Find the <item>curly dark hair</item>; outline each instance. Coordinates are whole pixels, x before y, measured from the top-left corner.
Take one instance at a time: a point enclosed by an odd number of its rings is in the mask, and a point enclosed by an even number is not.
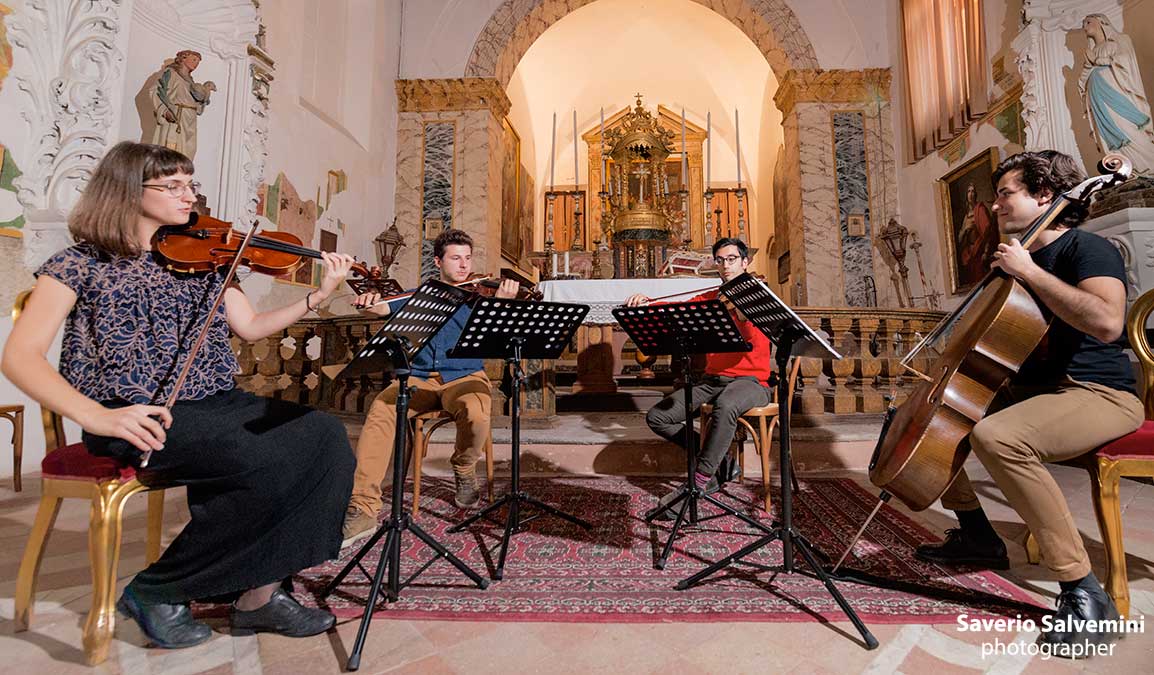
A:
[[[473,240],[467,233],[462,230],[454,229],[447,229],[440,233],[434,241],[434,247],[433,252],[435,258],[442,259],[447,246],[452,245],[466,245],[473,249]]]
[[[995,191],[1001,178],[1011,172],[1020,172],[1018,178],[1031,196],[1041,196],[1046,193],[1056,196],[1068,191],[1085,179],[1085,175],[1072,157],[1054,150],[1018,153],[1002,161],[992,175],[992,181]],[[1086,218],[1088,212],[1086,207],[1076,202],[1071,202],[1066,206],[1057,220],[1056,224],[1071,228],[1079,226]]]

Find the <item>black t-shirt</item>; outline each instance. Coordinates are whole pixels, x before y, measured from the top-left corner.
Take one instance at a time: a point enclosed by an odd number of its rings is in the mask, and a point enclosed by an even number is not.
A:
[[[1130,361],[1124,352],[1125,334],[1114,342],[1105,343],[1072,327],[1055,316],[1046,337],[1023,366],[1014,383],[1037,384],[1057,382],[1067,375],[1075,380],[1101,384],[1115,389],[1136,393],[1136,385]],[[1088,278],[1105,276],[1117,278],[1126,285],[1125,267],[1120,254],[1108,241],[1097,235],[1074,228],[1068,230],[1056,240],[1032,253],[1034,262],[1063,281],[1074,286]],[[1039,303],[1047,313],[1044,303]]]

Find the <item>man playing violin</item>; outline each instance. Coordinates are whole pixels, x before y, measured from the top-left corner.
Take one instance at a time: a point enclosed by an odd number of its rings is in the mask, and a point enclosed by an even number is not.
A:
[[[475,466],[490,435],[491,386],[480,359],[455,359],[445,355],[457,342],[472,309],[467,305],[460,307],[443,328],[427,342],[412,360],[409,383],[415,390],[408,409],[415,414],[441,408],[451,414],[457,427],[455,447],[450,461],[455,477],[455,505],[465,509],[475,508],[480,500]],[[376,397],[370,407],[356,448],[357,464],[352,495],[345,518],[343,533],[346,546],[372,533],[377,527],[377,516],[382,506],[381,485],[388,469],[396,425],[395,405],[399,387],[395,382]],[[461,230],[449,229],[441,233],[433,243],[434,262],[444,283],[456,285],[467,281],[472,273],[472,238]],[[379,294],[369,293],[357,297],[356,306],[372,316],[385,316],[400,309],[407,299],[378,304]],[[495,291],[497,298],[515,298],[520,287],[516,281],[506,278]]]
[[[768,380],[771,374],[770,341],[754,324],[738,314],[734,317],[741,336],[753,346],[750,352],[706,354],[705,377],[691,389],[691,408],[698,411],[702,404],[710,403],[714,406],[712,431],[702,446],[696,438],[691,442],[701,450],[697,459],[695,482],[707,493],[718,492],[722,483],[736,478],[737,465],[727,453],[736,431],[738,418],[751,408],[768,405],[771,401]],[[657,435],[682,446],[685,441],[685,412],[684,389],[678,389],[651,408],[646,417],[647,424]],[[750,263],[747,244],[737,238],[722,238],[711,247],[722,282],[727,282],[745,272]],[[667,508],[680,494],[675,491],[659,500],[657,519],[672,519],[671,509]],[[630,307],[650,304],[650,298],[637,294],[628,298],[625,304]],[[718,299],[718,292],[713,290],[693,297],[690,302]]]
[[[1145,413],[1135,391],[1135,380],[1122,344],[1126,304],[1125,267],[1118,251],[1102,237],[1077,229],[1086,216],[1085,209],[1073,203],[1025,250],[1016,237],[1028,229],[1058,197],[1084,179],[1071,157],[1054,151],[1020,153],[1003,161],[993,174],[997,195],[993,207],[1001,233],[1011,240],[998,246],[992,265],[1024,283],[1054,320],[1045,339],[1008,388],[1012,404],[984,417],[973,428],[968,440],[974,452],[1038,541],[1044,561],[1061,584],[1056,617],[1069,629],[1043,632],[1041,640],[1055,646],[1112,640],[1112,635],[1074,630],[1069,619],[1116,619],[1117,611],[1093,573],[1081,537],[1061,491],[1043,463],[1072,459],[1139,428]],[[944,507],[956,511],[960,528],[948,530],[945,543],[920,545],[915,555],[930,562],[1006,569],[1010,566],[1006,548],[983,511],[964,469],[940,499]]]
[[[162,146],[125,142],[114,146],[98,165],[69,219],[69,230],[78,243],[52,256],[36,272],[37,282],[4,348],[2,372],[32,399],[80,424],[88,451],[139,467],[142,453],[153,451],[149,464],[136,475],[146,486],[186,486],[190,520],[157,561],[139,573],[125,589],[116,607],[135,620],[152,643],[165,648],[189,647],[210,639],[213,630],[193,618],[188,605],[191,600],[235,598],[230,614],[233,633],[267,631],[300,638],[327,630],[336,621],[330,612],[301,606],[281,586],[297,572],[339,555],[339,526],[351,486],[354,460],[344,427],[336,418],[293,403],[261,398],[235,388],[236,362],[229,331],[249,341],[280,333],[330,296],[344,280],[354,259],[340,254],[324,254],[325,275],[318,289],[288,305],[266,311],[255,310],[238,284],[223,288],[223,273],[187,274],[166,269],[149,248],[154,235],[161,226],[187,223],[197,193],[190,159]],[[213,323],[170,412],[163,404],[204,323]],[[61,325],[65,328],[58,372],[46,356]],[[209,317],[215,296],[223,291],[223,308]]]

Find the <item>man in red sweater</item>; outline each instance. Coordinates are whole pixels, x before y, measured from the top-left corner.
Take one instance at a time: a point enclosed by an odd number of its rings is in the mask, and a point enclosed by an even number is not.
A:
[[[754,325],[737,311],[734,318],[741,334],[753,346],[750,352],[706,354],[705,377],[691,389],[692,409],[696,411],[706,402],[714,405],[712,430],[703,445],[694,437],[692,445],[700,447],[695,478],[697,485],[710,494],[719,490],[721,483],[736,477],[736,465],[728,460],[727,452],[735,434],[738,417],[751,408],[771,403],[768,381],[771,373],[770,340]],[[646,422],[657,435],[682,445],[685,439],[685,390],[679,389],[658,403],[647,413]],[[722,238],[713,245],[713,254],[722,282],[727,282],[745,272],[750,262],[747,244],[736,238]],[[650,298],[637,293],[626,300],[626,305],[632,307],[649,304]],[[715,300],[719,293],[715,290],[693,297],[691,301]],[[668,506],[680,494],[676,491],[661,499],[658,509]],[[667,508],[657,518],[666,519],[673,517]]]

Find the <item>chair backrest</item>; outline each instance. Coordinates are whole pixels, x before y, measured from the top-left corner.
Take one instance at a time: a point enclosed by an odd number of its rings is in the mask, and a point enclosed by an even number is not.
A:
[[[1154,289],[1145,292],[1133,303],[1129,311],[1126,327],[1127,337],[1131,347],[1138,359],[1141,367],[1142,387],[1146,419],[1154,419],[1154,352],[1147,331],[1147,322],[1154,309]]]
[[[794,357],[789,371],[787,385],[788,396],[791,402],[792,402],[794,396],[796,385],[801,363],[801,357]],[[776,399],[776,390],[775,388],[774,393]]]
[[[63,419],[61,415],[41,405],[40,409],[42,425],[45,433],[46,451],[51,451],[67,445],[64,429]],[[23,311],[31,294],[31,289],[25,289],[16,296],[13,304],[12,315],[13,321],[17,320]]]

